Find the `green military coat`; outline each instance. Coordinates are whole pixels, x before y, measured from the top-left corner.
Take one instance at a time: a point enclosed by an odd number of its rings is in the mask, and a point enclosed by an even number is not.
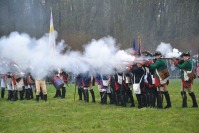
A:
[[[160,58],[158,59],[157,59],[155,63],[150,65],[149,68],[151,70],[155,71],[155,74],[157,74],[157,72],[158,71],[159,72],[160,72],[167,68],[167,65],[165,60]],[[156,68],[157,70],[156,71]]]
[[[184,80],[186,80],[184,74],[185,76],[187,71],[191,71],[192,69],[192,61],[190,60],[188,60],[186,61],[182,64],[177,64],[176,66],[177,68],[182,69],[181,72],[181,78]]]

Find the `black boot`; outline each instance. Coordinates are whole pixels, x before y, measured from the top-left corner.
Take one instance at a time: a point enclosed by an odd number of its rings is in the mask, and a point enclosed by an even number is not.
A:
[[[118,106],[119,104],[119,96],[117,95],[120,95],[115,93],[115,106]]]
[[[33,92],[32,88],[31,90],[30,88],[30,99],[34,99]]]
[[[57,89],[57,96],[60,97],[61,97],[61,90],[59,89]]]
[[[17,100],[17,96],[16,98],[17,94],[15,93],[17,93],[15,89],[13,92],[13,101],[16,101]]]
[[[125,99],[126,103],[130,103],[130,100],[128,99],[130,99],[129,96],[130,95],[125,95]]]
[[[15,94],[16,96],[16,100],[18,100],[18,90],[17,89]]]
[[[54,97],[52,98],[57,98],[58,96],[58,89],[56,89],[56,92]]]
[[[82,100],[82,93],[83,95],[81,88],[79,86],[78,90],[79,100]]]
[[[62,87],[62,94],[61,98],[65,98],[66,92],[66,88],[64,87]]]
[[[111,93],[107,93],[107,94],[109,98],[110,103],[108,104],[113,104],[113,99]]]
[[[151,107],[151,95],[152,94],[148,93],[146,95],[146,103],[147,107]]]
[[[23,100],[23,90],[21,91],[19,91],[20,99],[21,100]]]
[[[43,97],[43,99],[46,103],[47,101],[47,94],[44,94]]]
[[[23,86],[22,89],[22,95],[24,101],[25,88],[25,86]]]
[[[95,103],[95,95],[93,89],[91,90],[90,91],[92,98],[92,102]]]
[[[107,104],[107,94],[105,90],[103,93],[102,91],[102,102],[103,106],[105,104]]]
[[[131,103],[131,107],[135,107],[134,100],[132,93],[133,92],[129,89],[128,89],[126,94],[128,95],[130,101],[129,102]]]
[[[137,99],[138,103],[138,107],[139,109],[142,108],[141,98],[141,94],[136,94]]]
[[[145,94],[141,94],[141,97],[142,107],[147,107],[146,99],[146,95]]]
[[[88,89],[84,90],[85,92],[85,102],[89,102],[89,96]]]
[[[117,92],[116,95],[116,106],[120,106],[119,105],[121,102],[121,97],[120,93]]]
[[[28,89],[25,89],[25,99],[28,99]]]
[[[163,92],[164,95],[167,103],[167,105],[163,108],[168,109],[166,108],[171,108],[171,105],[170,96],[168,92],[169,91]]]
[[[25,99],[29,98],[28,97],[28,89],[25,89],[24,91],[25,95]]]
[[[30,100],[30,93],[31,93],[29,88],[28,90],[27,88],[27,100]]]
[[[126,107],[126,98],[124,93],[122,96],[121,94],[121,105],[122,107]]]
[[[12,95],[11,92],[13,91],[9,90],[8,91],[8,98],[7,99],[8,101],[11,100],[12,97],[10,96]]]
[[[41,90],[40,93],[41,100],[43,100],[43,92]]]
[[[198,106],[194,92],[192,92],[188,94],[190,95],[192,99],[193,105],[192,107],[194,108],[198,108]]]
[[[24,96],[25,90],[24,88],[21,92],[21,96],[24,101]]]
[[[5,88],[2,88],[1,93],[1,98],[4,98],[5,90]]]
[[[150,103],[149,103],[151,108],[154,108],[155,106],[155,94],[150,94]]]
[[[40,95],[36,95],[36,101],[39,102],[39,99]]]
[[[103,92],[100,92],[100,100],[101,98],[100,104],[102,104],[103,100],[102,98],[103,94]]]
[[[61,90],[60,89],[56,89],[56,93],[54,97],[54,98],[61,97]]]
[[[182,101],[183,99],[182,104],[182,108],[187,108],[188,107],[187,104],[187,96],[185,91],[181,91]]]
[[[162,109],[163,108],[162,104],[163,100],[161,99],[163,99],[162,92],[159,92],[158,90],[157,95],[157,107],[158,109]]]
[[[83,87],[81,87],[82,92],[84,100],[85,102],[86,100],[86,96],[85,91]]]

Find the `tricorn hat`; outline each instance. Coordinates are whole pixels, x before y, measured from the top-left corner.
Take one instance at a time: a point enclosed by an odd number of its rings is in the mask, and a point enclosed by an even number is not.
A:
[[[154,53],[154,57],[155,56],[161,55],[162,56],[161,52],[157,51]]]
[[[189,56],[190,58],[190,53],[188,52],[184,52],[180,55],[181,57],[185,56]]]

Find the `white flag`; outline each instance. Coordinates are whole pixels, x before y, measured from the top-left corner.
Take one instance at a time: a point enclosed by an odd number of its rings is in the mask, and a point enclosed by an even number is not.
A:
[[[55,47],[55,38],[54,29],[53,22],[52,9],[51,12],[51,16],[50,21],[50,25],[49,38],[49,43],[51,48],[54,49]]]

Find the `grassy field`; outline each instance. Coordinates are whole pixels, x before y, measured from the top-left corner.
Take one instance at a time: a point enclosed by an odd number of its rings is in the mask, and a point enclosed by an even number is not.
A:
[[[9,101],[6,101],[7,97],[7,92],[6,94],[6,98],[0,100],[0,132],[5,133],[12,133],[16,132],[25,133],[43,133],[63,132],[74,133],[79,132],[83,133],[92,132],[105,132],[109,133],[120,132],[126,133],[139,132],[153,132],[165,132],[169,133],[173,132],[186,133],[195,133],[199,132],[199,108],[181,108],[181,101],[182,101],[180,93],[180,80],[170,80],[169,90],[172,104],[172,108],[166,110],[162,110],[147,108],[137,109],[137,107],[133,108],[130,107],[130,103],[127,108],[124,108],[112,105],[99,105],[99,93],[96,87],[94,88],[97,102],[95,103],[85,103],[82,101],[77,100],[79,95],[76,95],[76,101],[74,101],[74,85],[70,83],[67,89],[66,99],[57,98],[57,99],[53,98],[55,91],[52,85],[47,85],[48,91],[48,102],[41,101],[38,103],[33,100],[26,100],[13,102]],[[196,95],[199,104],[199,81],[198,79],[194,81],[194,91]],[[192,106],[192,102],[190,97],[188,94],[188,106]],[[137,106],[137,101],[134,96],[135,101]]]

